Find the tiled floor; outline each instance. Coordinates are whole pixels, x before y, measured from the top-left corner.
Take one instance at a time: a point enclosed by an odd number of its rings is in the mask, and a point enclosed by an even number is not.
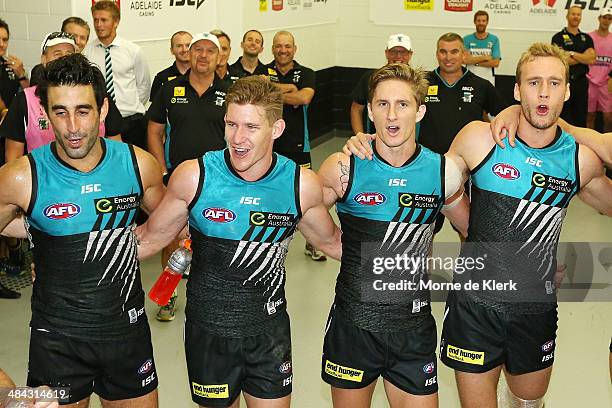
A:
[[[559,309],[558,343],[552,380],[547,396],[547,408],[612,407],[612,388],[608,374],[608,348],[612,331],[612,297],[609,302],[561,303]],[[304,239],[297,233],[287,260],[287,296],[292,325],[293,357],[294,366],[293,407],[300,408],[331,407],[329,387],[320,380],[320,362],[324,325],[333,297],[335,280],[339,267],[338,262],[314,263],[302,254]],[[161,323],[154,319],[156,309],[151,301],[145,304],[152,330],[156,362],[160,381],[160,407],[191,407],[182,341],[185,297],[185,281],[181,281],[179,310],[175,322]],[[29,301],[32,287],[22,290],[23,297],[18,300],[0,300],[0,364],[20,385],[25,383],[29,335],[28,326],[30,315]],[[568,212],[562,234],[562,241],[612,242],[612,219],[599,215],[575,198]],[[440,407],[459,407],[453,372],[441,364],[439,368]],[[148,290],[160,272],[158,257],[143,263],[142,272],[144,289]],[[312,155],[316,168],[325,157],[342,146],[342,139],[333,139],[316,148]],[[456,234],[446,225],[437,238],[437,242],[457,242]],[[388,406],[380,383],[373,399],[373,407]],[[607,271],[600,267],[597,277],[599,283],[612,283],[610,263]],[[444,304],[435,302],[432,309],[440,332]]]

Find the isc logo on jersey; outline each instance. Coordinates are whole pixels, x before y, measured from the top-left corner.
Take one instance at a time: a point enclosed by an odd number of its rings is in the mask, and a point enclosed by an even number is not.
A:
[[[81,210],[77,204],[69,203],[58,203],[47,206],[43,211],[44,214],[47,218],[55,220],[69,219],[79,214]]]
[[[353,198],[358,203],[362,205],[375,206],[383,204],[386,200],[385,195],[375,192],[363,192],[358,194]]]
[[[499,177],[504,179],[511,180],[515,180],[520,178],[520,173],[518,169],[511,165],[503,163],[496,163],[492,168],[493,173]]]
[[[212,208],[208,208],[204,209],[202,213],[204,217],[210,221],[214,222],[223,223],[233,222],[236,218],[236,214],[232,211],[228,209],[222,208],[214,207]]]

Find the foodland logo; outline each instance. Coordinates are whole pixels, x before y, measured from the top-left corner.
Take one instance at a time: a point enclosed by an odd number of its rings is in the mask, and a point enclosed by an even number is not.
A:
[[[375,206],[382,204],[386,201],[386,197],[382,194],[377,192],[364,192],[357,194],[353,199],[358,203],[362,205]]]
[[[228,209],[215,207],[213,208],[208,208],[204,209],[202,213],[204,217],[210,221],[214,222],[223,223],[233,222],[236,218],[236,214],[232,211]]]
[[[59,220],[72,218],[80,213],[80,208],[78,205],[71,203],[58,203],[47,206],[43,211],[44,214],[47,218],[55,220]]]
[[[520,178],[520,173],[518,169],[511,165],[503,163],[498,163],[493,166],[492,170],[494,174],[501,178],[509,180],[515,180]]]

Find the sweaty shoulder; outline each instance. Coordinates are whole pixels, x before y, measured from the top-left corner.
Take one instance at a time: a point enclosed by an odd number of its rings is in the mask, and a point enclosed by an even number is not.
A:
[[[28,209],[32,187],[32,172],[29,157],[29,156],[23,156],[18,159],[11,161],[0,168],[0,184],[2,187],[0,190],[0,201],[4,203],[8,203],[16,205],[20,207],[25,211]]]

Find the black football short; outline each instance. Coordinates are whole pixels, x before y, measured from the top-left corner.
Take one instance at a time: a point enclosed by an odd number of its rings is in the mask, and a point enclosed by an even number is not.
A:
[[[441,359],[444,364],[458,371],[474,373],[482,373],[504,364],[509,373],[515,375],[533,372],[549,367],[553,364],[556,344],[557,316],[556,307],[544,313],[532,314],[514,313],[484,305],[456,292],[450,292],[447,301],[440,348]]]
[[[436,353],[437,337],[435,321],[431,315],[420,325],[410,330],[394,332],[373,332],[357,327],[332,306],[324,340],[322,363],[322,380],[335,387],[346,389],[357,389],[366,387],[380,376],[405,392],[416,395],[428,395],[438,392]]]
[[[242,391],[260,399],[275,399],[285,397],[291,393],[293,376],[292,371],[291,344],[289,319],[286,315],[277,319],[278,323],[271,330],[259,335],[235,338],[218,336],[207,333],[201,326],[185,321],[185,347],[191,394],[193,402],[208,407],[229,407]]]
[[[66,388],[70,396],[59,401],[62,405],[79,401],[89,396],[94,392],[105,400],[119,400],[135,398],[145,395],[156,389],[158,382],[151,341],[149,326],[144,324],[137,335],[132,335],[119,341],[95,343],[80,340],[44,330],[32,328],[30,342],[27,385],[33,387],[44,385]]]

